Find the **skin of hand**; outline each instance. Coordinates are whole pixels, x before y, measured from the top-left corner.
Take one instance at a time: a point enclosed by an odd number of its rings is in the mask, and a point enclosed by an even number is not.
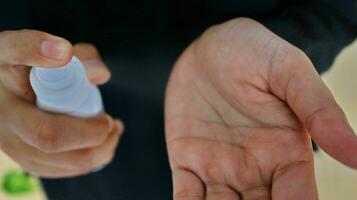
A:
[[[170,78],[166,93],[165,106],[165,124],[167,145],[174,186],[174,200],[233,200],[237,199],[252,200],[262,199],[285,200],[314,200],[318,198],[314,173],[314,163],[310,140],[310,136],[330,155],[352,168],[357,168],[357,140],[342,111],[327,88],[321,80],[313,65],[303,52],[279,37],[257,22],[246,18],[238,18],[210,28],[186,49],[175,65]]]
[[[45,112],[38,109],[35,104],[35,95],[29,83],[29,76],[30,66],[41,66],[52,67],[61,66],[69,62],[73,54],[80,58],[85,65],[88,78],[93,84],[103,84],[109,80],[110,72],[100,57],[98,52],[93,45],[84,43],[78,44],[73,46],[65,39],[35,30],[20,30],[18,31],[8,31],[0,32],[0,149],[10,156],[27,171],[36,175],[49,178],[68,177],[85,174],[97,168],[107,164],[112,160],[119,139],[123,132],[124,127],[121,121],[104,114],[91,118],[80,118]]]

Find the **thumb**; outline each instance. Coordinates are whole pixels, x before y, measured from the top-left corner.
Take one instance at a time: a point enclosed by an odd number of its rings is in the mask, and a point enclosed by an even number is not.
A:
[[[276,56],[272,66],[271,89],[275,94],[284,99],[302,123],[316,143],[325,151],[330,155],[344,164],[353,168],[357,168],[357,138],[348,122],[342,109],[338,106],[331,93],[321,79],[310,60],[302,51],[298,50],[291,56]]]
[[[72,54],[72,47],[70,43],[66,40],[62,38],[43,32],[34,30],[21,30],[17,31],[6,31],[0,32],[0,65],[16,65],[39,66],[50,67],[61,66],[69,62],[71,58]]]

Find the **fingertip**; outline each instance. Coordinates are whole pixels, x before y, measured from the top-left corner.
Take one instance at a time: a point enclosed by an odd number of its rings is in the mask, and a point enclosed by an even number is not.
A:
[[[352,168],[357,169],[357,157],[355,156],[357,152],[357,137],[354,132],[341,108],[335,103],[331,104],[332,105],[325,109],[321,109],[314,112],[307,119],[305,123],[309,134],[310,134],[316,143],[328,154],[344,164]]]
[[[118,119],[115,119],[114,121],[117,129],[117,132],[118,134],[122,134],[124,131],[125,127],[122,121]]]
[[[102,85],[107,83],[111,78],[111,72],[109,70],[105,70],[105,72],[103,72],[103,74],[97,77],[92,80],[93,82],[93,84],[98,85]]]
[[[101,57],[97,49],[93,44],[87,43],[79,43],[74,45],[74,54],[81,60],[85,67],[87,73],[88,79],[91,83],[96,85],[100,85],[105,83],[110,79],[111,75],[110,71],[105,63]]]
[[[90,82],[91,83],[95,85],[102,85],[107,83],[110,79],[111,75],[109,74],[104,74],[102,75],[97,75],[93,77],[90,77],[88,78]]]
[[[87,75],[90,82],[96,85],[101,85],[109,81],[111,77],[111,73],[110,71],[104,62],[99,58],[95,58],[91,59],[85,60],[82,61],[86,69]]]
[[[113,118],[109,115],[107,114],[103,114],[103,116],[105,119],[107,123],[107,132],[110,133],[115,127],[115,122]]]

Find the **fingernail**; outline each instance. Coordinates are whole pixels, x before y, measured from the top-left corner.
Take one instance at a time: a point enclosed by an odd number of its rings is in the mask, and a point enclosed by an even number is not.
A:
[[[68,49],[68,45],[64,43],[59,41],[47,40],[43,42],[42,41],[41,48],[42,54],[46,57],[52,59],[60,60],[66,58]]]

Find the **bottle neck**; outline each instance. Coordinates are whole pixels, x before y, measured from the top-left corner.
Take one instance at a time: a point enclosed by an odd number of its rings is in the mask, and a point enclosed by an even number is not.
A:
[[[74,82],[79,81],[75,79],[82,79],[85,75],[81,73],[78,73],[78,65],[82,65],[79,60],[75,57],[73,57],[71,61],[67,64],[61,67],[52,68],[34,67],[34,74],[39,84],[48,89],[53,90],[61,90],[72,85],[73,85]]]
[[[70,63],[64,66],[50,69],[50,68],[33,67],[30,74],[30,81],[33,89],[37,97],[37,102],[40,102],[42,106],[48,108],[52,108],[55,110],[63,110],[64,112],[71,111],[77,108],[86,100],[89,94],[90,90],[92,86],[87,79],[86,74],[84,67],[81,63],[77,58],[73,57]]]
[[[64,65],[66,66],[55,68],[46,68],[36,67],[36,76],[37,76],[39,80],[46,82],[57,82],[62,80],[69,76],[70,72],[68,65]]]

